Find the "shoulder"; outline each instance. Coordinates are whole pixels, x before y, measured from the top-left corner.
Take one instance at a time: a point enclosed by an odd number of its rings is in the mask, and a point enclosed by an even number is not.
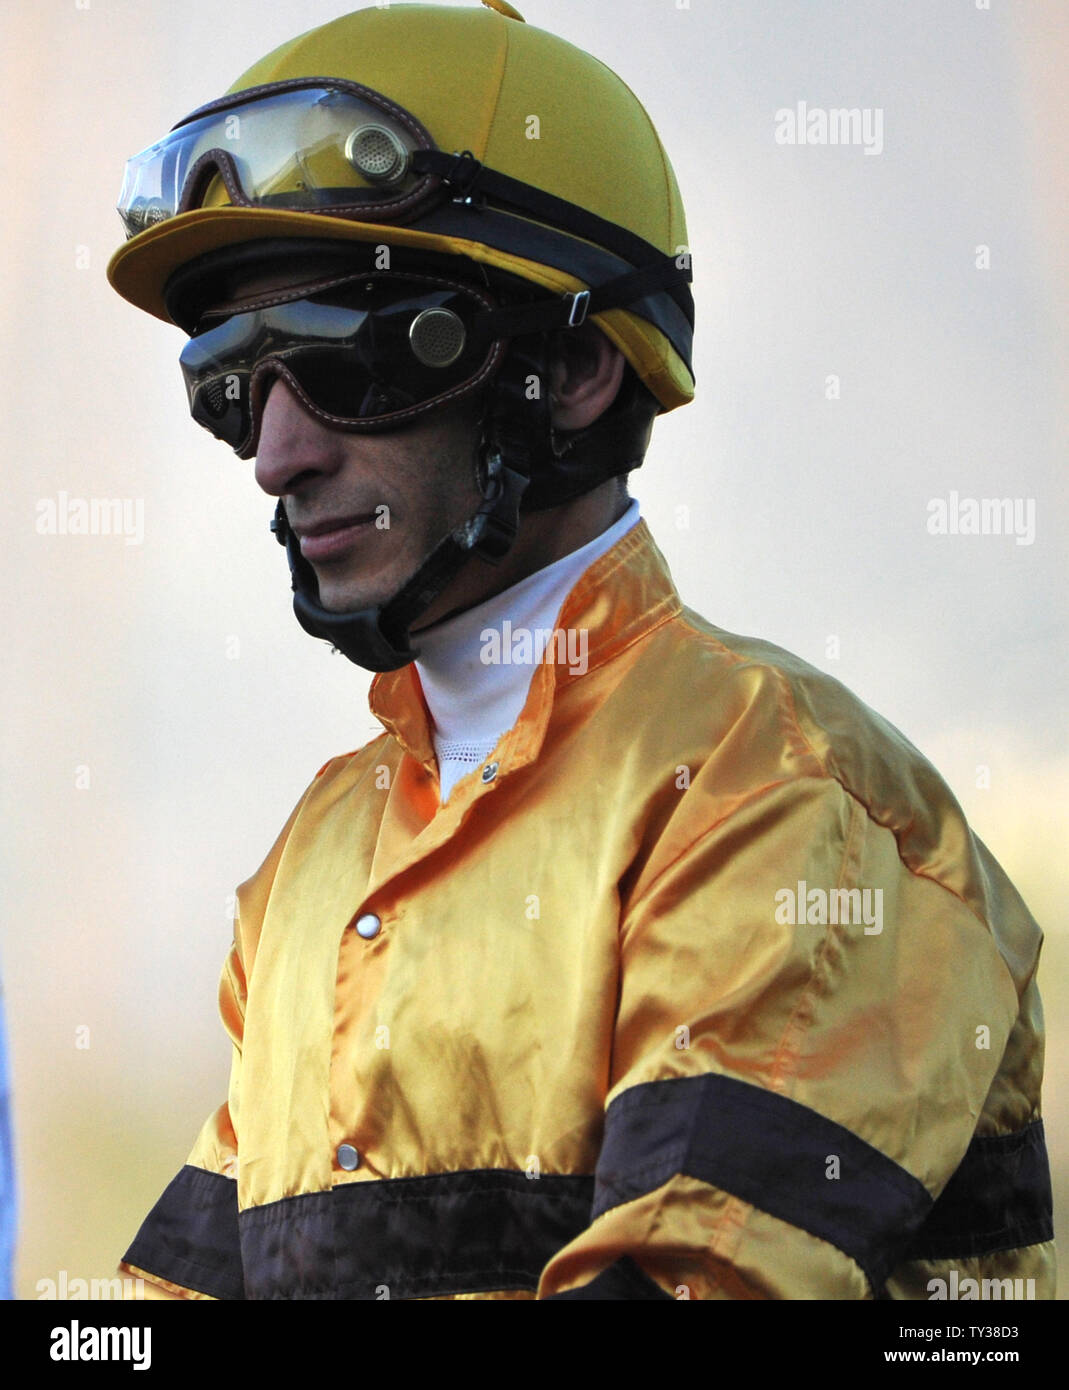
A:
[[[326,792],[341,779],[357,780],[369,770],[373,772],[378,766],[387,761],[391,767],[396,761],[397,749],[395,744],[384,732],[371,740],[361,748],[334,756],[319,768],[307,790],[306,797]]]
[[[669,726],[701,786],[709,815],[730,814],[767,796],[796,794],[800,805],[827,789],[823,802],[831,811],[842,796],[859,808],[872,828],[890,833],[903,870],[942,886],[983,922],[1016,921],[1031,938],[1036,930],[1024,904],[995,859],[971,829],[956,796],[932,763],[904,734],[835,678],[769,641],[727,632],[686,608],[654,632],[644,654],[624,679],[642,687],[653,722]]]
[[[883,823],[904,829],[917,804],[946,801],[959,809],[949,787],[922,752],[899,730],[835,677],[771,642],[722,630],[686,608],[679,619],[679,644],[699,666],[710,666],[722,705],[760,718],[769,738],[780,744],[780,754],[791,752],[808,775],[814,773],[834,779]]]
[[[730,738],[742,759],[753,762],[755,774],[771,774],[775,767],[798,776],[831,778],[884,819],[893,818],[893,807],[900,801],[951,796],[939,773],[907,737],[836,678],[771,642],[723,630],[690,609],[685,608],[654,632],[633,673],[633,681],[644,688],[644,703],[673,709],[673,721],[705,736],[711,751]]]

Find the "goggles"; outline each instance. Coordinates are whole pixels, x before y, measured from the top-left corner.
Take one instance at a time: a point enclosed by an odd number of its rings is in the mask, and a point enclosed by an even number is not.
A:
[[[206,313],[199,329],[182,350],[180,362],[193,418],[245,459],[256,453],[263,402],[274,376],[283,377],[309,411],[332,427],[355,431],[389,430],[478,391],[499,367],[507,344],[492,331],[494,302],[472,286],[430,276],[370,271],[254,298],[230,311]]]
[[[161,139],[128,161],[117,207],[128,238],[199,205],[212,179],[221,176],[233,205],[329,211],[387,221],[408,213],[442,185],[439,177],[413,169],[415,151],[435,149],[432,139],[417,119],[386,98],[359,84],[340,79],[298,79],[269,85],[259,95],[254,87],[200,107]]]

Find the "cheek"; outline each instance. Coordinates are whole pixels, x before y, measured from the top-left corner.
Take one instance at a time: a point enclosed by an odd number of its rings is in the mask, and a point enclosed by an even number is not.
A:
[[[473,419],[471,410],[453,410],[427,422],[412,434],[406,450],[410,467],[430,510],[441,504],[450,503],[452,511],[457,503],[480,499],[476,481],[476,466],[481,433],[477,414]]]

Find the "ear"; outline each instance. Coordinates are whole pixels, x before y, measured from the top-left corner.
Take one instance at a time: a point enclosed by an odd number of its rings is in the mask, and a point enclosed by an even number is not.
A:
[[[551,422],[554,428],[564,431],[574,431],[586,428],[602,415],[616,397],[623,379],[625,358],[593,324],[585,324],[576,329],[562,330],[556,337],[550,369]]]

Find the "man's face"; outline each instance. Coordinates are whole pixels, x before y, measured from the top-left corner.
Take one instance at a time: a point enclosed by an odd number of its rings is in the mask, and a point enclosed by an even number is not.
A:
[[[326,424],[310,413],[285,381],[276,376],[270,383],[262,414],[254,477],[266,493],[283,501],[290,527],[299,538],[302,554],[316,573],[321,606],[338,613],[381,604],[395,595],[444,536],[476,511],[482,500],[475,481],[480,409],[470,401],[429,413],[424,419],[397,430],[378,433],[349,432]],[[284,273],[245,276],[232,288],[225,308],[234,309],[256,296],[301,282]]]
[[[283,501],[290,526],[300,539],[301,553],[316,573],[322,607],[338,613],[384,603],[400,589],[444,535],[473,514],[482,500],[475,483],[478,434],[477,411],[470,404],[436,412],[404,429],[381,433],[351,433],[327,426],[309,413],[284,380],[275,379],[263,410],[254,476],[266,493]]]
[[[308,410],[284,379],[274,377],[262,407],[255,477],[265,492],[283,501],[290,527],[299,538],[302,554],[317,576],[320,605],[335,613],[382,605],[395,596],[444,537],[476,512],[483,501],[475,480],[483,404],[476,398],[431,412],[417,423],[389,432],[351,432],[325,423]],[[593,538],[622,513],[624,495],[612,484],[605,484],[564,507],[522,515],[519,532],[503,562],[492,564],[475,554],[412,625],[414,631],[484,600]],[[596,329],[570,333],[550,368],[551,415],[555,426],[565,431],[586,429],[609,405],[619,391],[625,359]],[[271,290],[295,288],[322,278],[312,266],[296,280],[293,271],[243,276],[212,304],[213,311],[231,313]]]

